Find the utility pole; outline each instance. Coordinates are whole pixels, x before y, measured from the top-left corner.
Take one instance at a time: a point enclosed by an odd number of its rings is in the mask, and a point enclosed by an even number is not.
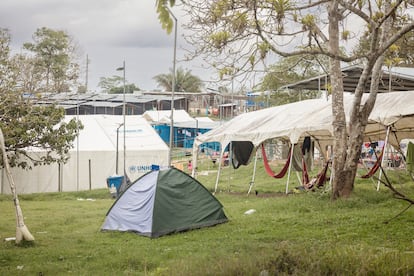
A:
[[[177,19],[170,9],[167,6],[167,10],[174,20],[174,43],[173,62],[172,79],[171,104],[170,125],[170,146],[168,162],[170,168],[172,165],[172,157],[174,142],[174,99],[176,76],[176,53],[177,31]]]

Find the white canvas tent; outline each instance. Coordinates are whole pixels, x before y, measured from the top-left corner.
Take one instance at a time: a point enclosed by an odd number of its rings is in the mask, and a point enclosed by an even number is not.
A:
[[[151,111],[146,111],[142,116],[148,121],[153,124],[157,124],[161,123],[168,124],[170,123],[171,111],[172,110],[149,110]],[[175,110],[175,108],[173,113],[174,119],[174,124],[180,122],[190,122],[194,121],[195,123],[195,119],[190,116],[185,110]]]
[[[284,138],[294,145],[302,138],[306,136],[312,137],[321,151],[331,142],[333,133],[332,128],[332,100],[318,99],[302,101],[243,114],[236,117],[224,124],[196,138],[193,149],[193,177],[196,169],[198,149],[203,142],[219,142],[223,151],[231,141],[249,141],[254,145],[254,149],[267,140],[274,138]],[[375,106],[369,118],[369,122],[365,132],[366,139],[383,140],[388,132],[390,143],[397,147],[401,139],[414,137],[414,90],[404,92],[398,92],[378,94]],[[345,94],[344,99],[345,111],[348,122],[354,97],[352,94]],[[363,96],[363,102],[367,99],[368,94]],[[216,188],[218,180],[217,176]]]
[[[174,127],[187,128],[196,128],[211,129],[218,126],[221,123],[214,121],[207,117],[192,117],[184,110],[174,110],[173,114],[174,118]],[[164,124],[168,125],[171,124],[170,115],[171,117],[171,110],[154,110],[152,111],[146,111],[142,116],[149,122],[154,125],[160,124]]]
[[[212,129],[220,125],[220,122],[218,121],[214,121],[211,119],[207,117],[195,117],[197,118],[192,118],[192,120],[190,121],[174,122],[174,127],[183,128],[188,128],[207,129]]]
[[[74,147],[70,152],[70,158],[66,164],[54,164],[46,166],[38,166],[28,171],[17,168],[12,169],[18,194],[33,193],[83,190],[101,188],[106,187],[106,179],[116,173],[116,159],[117,131],[119,127],[118,138],[118,160],[119,174],[123,173],[124,139],[124,127],[120,126],[123,122],[123,116],[115,115],[82,115],[78,117],[85,127],[80,131],[79,140],[74,140]],[[125,157],[126,172],[132,181],[152,169],[153,165],[164,167],[168,167],[168,147],[145,119],[140,116],[126,116],[125,141],[126,148]],[[9,184],[2,170],[1,187],[1,193],[10,193]],[[64,121],[68,121],[77,116],[66,116]],[[43,154],[38,150],[30,154]]]

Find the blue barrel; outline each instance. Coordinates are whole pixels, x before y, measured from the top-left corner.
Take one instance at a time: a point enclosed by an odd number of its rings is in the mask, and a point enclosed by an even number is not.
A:
[[[109,189],[111,194],[114,198],[117,197],[118,197],[120,188],[123,182],[123,180],[124,176],[111,176],[107,178],[107,185]]]

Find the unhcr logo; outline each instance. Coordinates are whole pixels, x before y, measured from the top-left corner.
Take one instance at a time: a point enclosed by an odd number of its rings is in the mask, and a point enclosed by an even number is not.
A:
[[[151,171],[151,165],[133,165],[129,167],[130,174],[131,173],[140,173],[147,172]]]
[[[129,166],[129,168],[128,169],[131,174],[138,173],[145,173],[154,170],[159,170],[159,166],[157,165],[151,164],[153,165],[135,165]]]

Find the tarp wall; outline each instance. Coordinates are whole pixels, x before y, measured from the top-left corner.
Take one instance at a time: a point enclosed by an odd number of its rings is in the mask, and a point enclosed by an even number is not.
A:
[[[38,166],[28,171],[17,168],[11,169],[15,181],[17,192],[21,194],[32,193],[86,190],[106,187],[106,179],[116,173],[116,151],[117,130],[119,127],[118,138],[118,174],[123,174],[124,154],[124,127],[119,125],[123,123],[123,116],[115,115],[84,115],[79,117],[85,127],[80,132],[79,141],[74,140],[74,147],[70,152],[70,158],[66,164],[53,164],[46,166]],[[126,148],[125,157],[125,169],[130,179],[133,180],[150,171],[153,165],[161,167],[168,167],[168,158],[169,148],[145,119],[140,116],[126,116],[125,141]],[[4,171],[2,171],[1,186],[1,193],[10,194],[10,186]],[[67,116],[65,120],[69,120],[75,116]],[[42,154],[38,151],[31,154]]]

